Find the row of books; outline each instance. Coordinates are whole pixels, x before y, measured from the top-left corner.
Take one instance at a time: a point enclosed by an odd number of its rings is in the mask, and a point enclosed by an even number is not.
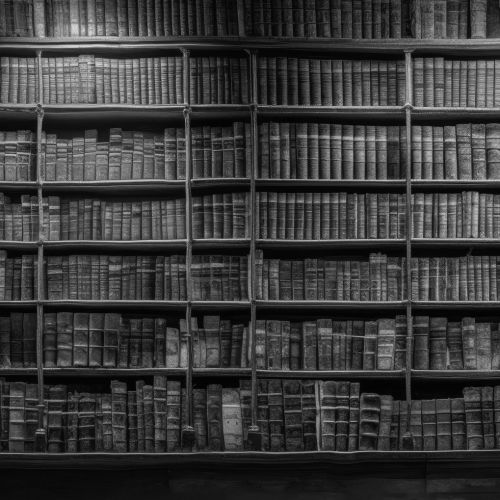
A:
[[[0,249],[0,300],[15,301],[37,299],[37,289],[38,261],[36,255],[29,254],[25,254],[21,256],[7,257],[7,252]]]
[[[405,79],[405,64],[403,60],[349,60],[320,58],[268,57],[260,56],[257,61],[258,89],[259,103],[266,105],[308,105],[339,106],[374,106],[403,105],[405,101],[406,84]]]
[[[258,395],[258,422],[263,438],[263,449],[271,451],[304,451],[315,450],[356,451],[418,450],[430,451],[437,450],[492,449],[496,447],[500,391],[500,387],[463,387],[463,397],[411,400],[409,411],[406,401],[398,401],[391,395],[362,392],[359,383],[344,381],[278,380],[259,380]]]
[[[416,179],[460,179],[469,180],[500,179],[500,123],[460,123],[455,125],[434,126],[430,125],[418,125],[412,126],[412,177]]]
[[[406,316],[399,315],[394,318],[385,318],[367,321],[363,320],[341,320],[326,318],[304,321],[270,320],[257,320],[255,342],[256,364],[258,369],[283,370],[400,370],[406,367],[406,339],[407,331]]]
[[[44,227],[47,240],[159,240],[182,239],[186,237],[186,225],[185,198],[155,199],[142,199],[142,201],[112,198],[107,200],[86,198],[82,199],[62,198],[58,196],[50,196],[43,199],[44,205]]]
[[[489,107],[498,106],[500,102],[500,93],[498,81],[500,77],[500,61],[496,59],[469,59],[465,60],[453,59],[445,59],[441,57],[430,57],[413,59],[413,74],[414,106],[437,107],[447,106],[458,107]]]
[[[29,130],[11,130],[9,131],[0,131],[0,181],[32,181],[36,179],[36,134]]]
[[[193,126],[191,130],[192,152],[192,168],[193,178],[241,178],[250,177],[250,173],[252,160],[251,156],[252,146],[250,122],[233,122],[232,125],[225,125],[219,126],[215,125]]]
[[[257,298],[265,300],[323,300],[388,301],[403,300],[406,295],[406,259],[374,253],[354,259],[342,257],[303,258],[295,260],[264,258],[262,251],[257,251]],[[49,255],[46,259],[48,300],[74,299],[85,300],[186,300],[185,256],[117,255]],[[412,300],[429,301],[496,301],[499,287],[497,270],[499,256],[468,255],[460,257],[418,257],[412,259]],[[216,255],[194,255],[192,264],[193,300],[248,301],[248,256]],[[0,300],[31,300],[36,298],[37,259],[35,255],[26,254],[19,257],[7,257],[6,251],[0,251]]]
[[[332,38],[367,38],[371,39],[390,38],[401,38],[411,36],[411,3],[399,0],[388,1],[366,0],[359,2],[343,1],[339,0],[331,1],[312,0],[301,2],[286,1],[274,2],[270,5],[263,0],[245,0],[245,34],[255,36],[266,37],[277,36],[281,37]]]
[[[413,235],[417,238],[500,238],[500,196],[492,193],[480,193],[476,191],[467,191],[460,193],[412,193],[413,229]]]
[[[22,0],[28,3],[32,1],[34,5],[33,28],[28,20],[28,34],[22,36],[54,37],[117,36],[214,36],[238,35],[238,16],[235,2],[228,0],[188,0],[176,1],[162,0],[131,2],[120,0],[83,0],[77,1],[51,0]],[[7,29],[7,35],[11,30]]]
[[[0,240],[15,241],[34,241],[38,239],[39,229],[38,196],[22,195],[15,202],[8,196],[0,192]]]
[[[10,103],[27,104],[36,102],[39,94],[38,87],[37,72],[37,60],[33,57],[14,57],[0,56],[0,103]]]
[[[483,6],[486,7],[486,2],[470,0],[414,0],[411,23],[413,28],[412,33],[415,38],[432,39],[440,39],[444,38],[461,39],[470,37],[475,38],[482,38],[486,37],[486,25],[482,36],[478,36],[480,32],[481,24],[479,17],[479,11]],[[488,2],[492,4],[495,2]]]
[[[185,255],[154,256],[150,255],[137,256],[133,255],[67,255],[61,256],[51,255],[46,257],[46,271],[47,275],[46,290],[46,295],[49,300],[71,299],[84,300],[186,300],[186,280]]]
[[[406,100],[405,64],[403,60],[389,60],[305,58],[262,56],[257,61],[259,103],[265,105],[372,106],[403,105]],[[181,57],[171,56],[125,58],[109,58],[86,54],[73,57],[42,57],[42,82],[44,90],[44,102],[51,104],[66,103],[182,104],[185,98],[183,90],[183,61]],[[498,86],[499,61],[495,59],[446,59],[442,57],[418,57],[413,60],[414,105],[420,107],[488,107],[497,106],[500,101]],[[190,96],[192,104],[237,104],[249,102],[249,71],[247,58],[204,56],[191,58]],[[1,56],[0,61],[0,101],[6,103],[35,103],[38,97],[37,60],[29,57]]]
[[[406,258],[394,257],[378,253],[374,253],[354,259],[341,256],[331,257],[293,259],[264,258],[263,252],[258,249],[256,257],[257,298],[265,300],[324,300],[391,301],[402,300],[406,295]]]
[[[207,301],[205,300],[225,301],[229,300],[238,301],[247,301],[249,297],[250,278],[249,273],[249,256],[221,255],[193,255],[191,268],[192,284],[192,300]]]
[[[258,174],[259,178],[308,179],[399,179],[405,177],[407,159],[406,140],[406,127],[395,125],[363,125],[305,122],[266,122],[259,125],[259,151]]]
[[[185,255],[154,256],[150,255],[49,255],[46,259],[47,283],[47,296],[49,300],[73,299],[82,300],[186,300],[186,278]],[[193,255],[191,270],[193,289],[193,300],[225,300],[244,301],[248,300],[248,257],[228,255]]]
[[[444,317],[414,316],[413,321],[413,368],[423,370],[500,370],[500,332],[498,322],[491,321],[470,317],[465,317],[455,320]]]
[[[266,122],[259,125],[259,153],[258,174],[259,178],[346,179],[395,179],[404,177],[404,167],[407,162],[406,139],[406,128],[398,126],[313,123]],[[185,177],[185,128],[166,128],[162,134],[139,131],[124,131],[119,128],[111,128],[108,136],[99,138],[97,130],[87,130],[71,138],[54,133],[42,132],[42,162],[47,180],[153,179],[181,179]],[[412,177],[416,179],[500,179],[500,123],[460,123],[453,125],[412,125]],[[232,127],[205,126],[192,128],[193,146],[193,173],[195,178],[249,176],[251,145],[249,124],[235,122]],[[36,176],[35,136],[32,131],[20,130],[0,133],[0,180],[17,181],[34,180]]]
[[[485,38],[498,37],[499,6],[493,1],[480,1],[470,0],[414,0],[407,2],[396,0],[331,1],[311,0],[295,3],[290,0],[268,4],[264,0],[237,2],[219,0],[171,2],[167,0],[157,0],[149,2],[127,3],[121,0],[87,0],[67,2],[60,0],[2,0],[4,19],[0,26],[0,36],[76,36],[237,36],[318,38],[365,38],[369,39],[414,37],[419,38]]]
[[[46,181],[84,181],[104,180],[163,179],[172,180],[185,178],[186,166],[185,128],[167,128],[161,133],[142,131],[125,131],[120,128],[111,128],[105,136],[100,137],[96,128],[75,133],[70,139],[64,134],[42,132],[41,142],[42,148],[42,170]]]
[[[193,197],[192,216],[192,224],[193,238],[250,238],[249,217],[250,212],[249,201],[249,194],[244,192],[225,192],[223,193],[211,194]]]
[[[381,318],[374,320],[352,320],[324,318],[296,321],[270,319],[256,321],[255,347],[257,369],[280,370],[400,370],[406,367],[407,318],[403,314],[392,318]],[[45,313],[43,321],[43,362],[45,367],[136,368],[185,368],[188,364],[186,320],[182,318],[147,317],[130,314],[69,312],[63,311],[55,313]],[[413,319],[413,370],[500,370],[500,331],[498,322],[471,317],[454,319],[416,315]],[[250,349],[248,323],[213,315],[191,318],[193,368],[249,367]],[[0,368],[36,367],[36,317],[34,313],[13,313],[0,317]]]
[[[12,313],[0,316],[0,368],[8,368],[12,367],[17,368],[28,368],[36,366],[36,332],[37,328],[36,324],[37,320],[35,313],[10,312]]]
[[[156,375],[150,385],[139,379],[130,388],[126,383],[112,380],[110,389],[103,393],[97,393],[90,388],[82,391],[63,385],[45,386],[46,422],[48,452],[89,452],[93,451],[136,452],[181,452],[181,429],[187,423],[186,412],[186,392],[179,381]],[[239,387],[223,387],[219,384],[212,384],[193,391],[193,414],[196,437],[195,448],[183,450],[237,451],[245,448],[246,435],[251,422],[251,389],[249,380],[242,380]],[[35,429],[29,426],[25,419],[25,410],[31,406],[27,396],[37,385],[20,382],[3,382],[3,397],[1,408],[6,416],[3,422],[4,449],[12,452],[21,451],[32,451],[33,433]]]
[[[471,450],[496,448],[498,412],[499,386],[463,387],[463,397],[413,400],[408,408],[405,401],[400,401],[389,395],[361,391],[359,383],[343,381],[285,380],[272,379],[258,381],[257,421],[262,437],[262,450],[274,452],[327,451],[412,450]],[[48,451],[54,453],[104,451],[127,452],[222,451],[242,451],[249,448],[247,435],[251,420],[251,389],[249,380],[241,380],[239,387],[223,387],[220,383],[193,390],[193,419],[196,443],[192,449],[182,448],[181,429],[186,423],[186,392],[179,381],[155,375],[152,385],[138,379],[134,385],[112,380],[108,391],[100,392],[61,385],[51,385],[44,388]],[[12,452],[34,451],[34,433],[37,427],[36,384],[1,381],[0,411],[2,415],[2,450]]]
[[[170,56],[125,58],[111,58],[92,55],[80,55],[76,57],[42,57],[43,102],[50,104],[75,103],[108,104],[180,104],[184,102],[183,79],[183,61],[181,57]],[[10,79],[17,83],[17,75],[11,74]],[[15,66],[15,58],[9,58],[13,62]],[[23,83],[18,88],[24,88]],[[18,81],[23,82],[22,77]]]
[[[250,84],[249,63],[248,58],[223,56],[223,57],[214,56],[190,57],[190,97],[191,103],[202,104],[229,104],[250,103]]]
[[[258,223],[257,234],[260,239],[299,239],[309,240],[332,239],[381,238],[404,238],[406,231],[406,195],[396,193],[293,192],[257,192],[256,219]]]
[[[498,296],[500,273],[496,273],[500,263],[498,256],[480,255],[468,255],[459,257],[421,257],[412,259],[411,270],[412,294],[413,300],[432,301],[496,301]]]
[[[44,314],[43,358],[45,367],[136,368],[184,368],[188,366],[187,324],[185,319],[171,319],[163,317],[144,317],[130,314],[102,313],[59,312]],[[249,366],[249,351],[248,324],[237,320],[222,319],[217,315],[209,315],[201,318],[191,317],[192,364],[196,368],[216,368],[245,367]]]

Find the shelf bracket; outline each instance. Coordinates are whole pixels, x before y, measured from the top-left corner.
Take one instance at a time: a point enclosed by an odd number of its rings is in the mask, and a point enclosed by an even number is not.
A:
[[[44,114],[44,109],[42,104],[41,103],[37,103],[36,106],[36,114],[41,118],[43,118]]]

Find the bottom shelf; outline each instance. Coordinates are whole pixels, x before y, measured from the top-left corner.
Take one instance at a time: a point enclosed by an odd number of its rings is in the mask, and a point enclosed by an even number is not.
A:
[[[462,450],[458,451],[450,450],[448,451],[365,451],[345,452],[325,451],[303,452],[203,452],[169,453],[7,453],[0,453],[0,468],[58,468],[62,469],[83,468],[144,468],[198,466],[258,465],[282,467],[288,465],[313,465],[330,464],[335,465],[378,464],[395,465],[410,464],[475,465],[500,468],[500,450],[478,450],[474,451]]]

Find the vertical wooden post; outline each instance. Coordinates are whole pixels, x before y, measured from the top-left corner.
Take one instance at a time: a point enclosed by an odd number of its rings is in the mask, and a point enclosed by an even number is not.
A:
[[[406,430],[402,441],[403,449],[408,450],[413,450],[413,440],[410,429],[412,398],[411,390],[412,358],[413,325],[412,312],[412,292],[411,263],[412,256],[411,247],[413,226],[412,215],[412,192],[411,188],[412,164],[412,153],[411,149],[412,141],[411,132],[412,84],[412,64],[411,51],[405,51],[406,81],[406,102],[405,106],[406,146],[407,152],[406,175],[406,274],[406,286],[407,290],[406,305],[407,332],[406,343],[406,356],[405,385],[407,412],[407,423]]]
[[[37,156],[36,161],[37,183],[38,218],[37,265],[36,312],[37,321],[36,336],[36,352],[38,395],[38,427],[35,433],[35,451],[41,452],[46,451],[47,441],[44,418],[45,407],[44,400],[43,344],[44,305],[43,304],[45,286],[44,259],[44,250],[43,246],[46,235],[43,223],[43,180],[41,155],[42,151],[43,109],[43,96],[44,92],[42,74],[42,51],[37,51],[38,89],[38,102],[36,111],[37,115]]]
[[[183,58],[184,86],[183,90],[184,94],[184,107],[185,145],[186,149],[185,182],[186,224],[186,261],[185,265],[186,273],[186,289],[187,297],[185,314],[187,334],[187,344],[188,360],[186,372],[186,415],[187,421],[183,427],[181,438],[183,450],[192,450],[195,445],[195,434],[193,424],[193,408],[192,383],[193,369],[192,342],[191,320],[192,312],[192,278],[191,274],[192,254],[192,243],[193,239],[192,230],[192,191],[191,193],[192,163],[191,124],[191,112],[189,91],[190,87],[189,79],[190,75],[190,50],[182,49]]]
[[[256,190],[255,180],[257,174],[258,156],[258,136],[257,75],[257,55],[256,51],[250,51],[250,84],[251,104],[250,108],[252,149],[252,159],[250,177],[250,219],[249,217],[251,239],[250,244],[250,270],[249,274],[250,278],[250,324],[251,368],[251,406],[252,410],[251,423],[248,434],[248,442],[250,449],[260,451],[262,446],[262,439],[260,430],[257,424],[257,402],[258,384],[256,366],[255,342],[256,332],[256,298],[257,294],[256,283]]]

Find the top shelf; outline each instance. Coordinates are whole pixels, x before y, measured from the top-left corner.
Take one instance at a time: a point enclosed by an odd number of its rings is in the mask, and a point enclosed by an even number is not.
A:
[[[48,37],[44,38],[6,37],[0,39],[0,50],[20,50],[29,52],[41,50],[70,52],[84,50],[96,52],[112,50],[119,53],[142,52],[150,50],[176,50],[187,49],[199,51],[233,50],[240,51],[251,49],[300,51],[332,53],[345,53],[402,55],[406,50],[419,54],[438,53],[444,55],[469,55],[473,56],[484,55],[500,55],[500,38],[484,39],[415,39],[411,38],[397,39],[342,39],[320,38],[311,39],[301,38],[271,37],[205,37]]]

